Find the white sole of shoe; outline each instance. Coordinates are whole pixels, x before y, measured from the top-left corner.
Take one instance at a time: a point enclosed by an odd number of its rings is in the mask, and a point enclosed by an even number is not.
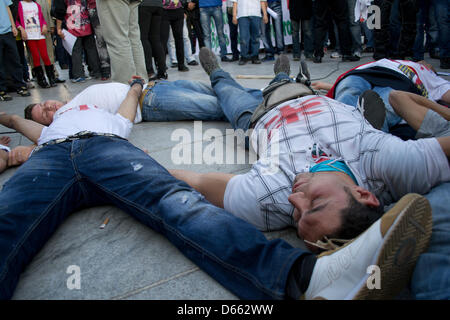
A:
[[[380,271],[380,278],[381,284],[380,289],[369,289],[367,282],[369,275],[360,281],[360,283],[345,299],[373,299],[380,300],[393,298],[401,292],[407,285],[410,280],[416,261],[420,254],[426,250],[428,246],[432,228],[431,208],[427,199],[417,194],[409,194],[401,199],[397,205],[390,210],[402,210],[385,236],[384,244],[379,248],[377,253],[374,257],[373,265],[378,266]]]

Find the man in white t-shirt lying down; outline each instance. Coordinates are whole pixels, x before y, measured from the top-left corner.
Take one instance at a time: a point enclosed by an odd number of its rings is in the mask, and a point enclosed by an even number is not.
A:
[[[0,195],[0,299],[6,299],[12,296],[21,272],[69,214],[81,208],[107,204],[116,206],[165,236],[185,255],[229,290],[241,298],[250,299],[316,298],[339,299],[392,298],[408,281],[417,258],[426,248],[431,234],[431,212],[427,199],[415,194],[406,196],[389,212],[375,222],[359,237],[342,248],[317,256],[305,250],[294,248],[281,239],[269,240],[252,225],[213,205],[183,181],[177,179],[145,153],[127,141],[136,114],[137,102],[142,90],[142,84],[138,80],[130,89],[116,114],[109,113],[91,104],[73,104],[54,113],[47,127],[14,115],[0,114],[0,123],[21,132],[38,145],[30,157],[4,185]],[[381,271],[381,290],[369,290],[367,267],[377,265]],[[437,148],[438,142],[430,142],[430,148]],[[302,181],[295,187],[303,189]]]

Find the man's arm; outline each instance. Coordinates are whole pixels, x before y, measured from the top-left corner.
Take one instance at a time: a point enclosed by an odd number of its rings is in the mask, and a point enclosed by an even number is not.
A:
[[[268,7],[267,1],[260,1],[262,11],[263,15],[262,19],[265,25],[266,24],[267,24],[269,20],[268,21],[267,9],[267,5]]]
[[[424,97],[411,93],[402,91],[392,90],[389,96],[389,102],[397,114],[401,117],[415,130],[418,131],[429,108],[430,109],[436,112],[449,122],[450,120],[450,109],[434,102]]]
[[[176,178],[185,182],[200,193],[205,196],[206,199],[214,205],[223,208],[224,206],[224,196],[227,184],[230,179],[236,175],[230,174],[217,172],[209,173],[198,173],[190,171],[182,170],[169,170],[170,173]]]
[[[11,115],[4,113],[0,113],[0,124],[15,130],[25,136],[30,140],[36,144],[43,130],[44,126],[36,122],[22,118],[16,115]]]
[[[9,19],[11,24],[12,32],[14,36],[15,37],[16,37],[18,33],[16,27],[11,11],[9,7],[8,6],[6,7]]]
[[[134,83],[130,88],[125,99],[121,104],[119,108],[117,113],[121,115],[129,120],[133,123],[135,118],[138,104],[141,93],[144,86],[138,83]],[[143,81],[140,77],[134,76],[133,79],[139,79]]]

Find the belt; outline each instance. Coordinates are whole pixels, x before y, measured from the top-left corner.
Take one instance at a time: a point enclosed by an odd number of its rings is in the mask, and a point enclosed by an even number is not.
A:
[[[127,140],[117,135],[108,133],[99,133],[88,131],[82,131],[80,132],[75,134],[67,137],[65,138],[61,138],[52,140],[40,145],[35,148],[34,149],[32,153],[36,152],[45,147],[46,146],[57,144],[74,141],[77,140],[90,138],[96,136],[102,136],[113,137],[118,138],[123,140]]]
[[[140,98],[139,99],[139,105],[142,113],[143,106],[143,103],[145,98],[147,94],[157,83],[157,81],[149,81],[146,88],[145,88],[141,94]]]

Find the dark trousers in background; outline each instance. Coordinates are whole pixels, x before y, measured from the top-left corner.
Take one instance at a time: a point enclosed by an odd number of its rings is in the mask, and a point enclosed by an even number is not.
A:
[[[394,0],[375,0],[374,4],[379,6],[381,10],[381,29],[374,29],[375,48],[374,59],[378,60],[383,58],[390,57],[403,59],[407,56],[412,56],[412,48],[413,48],[416,35],[416,24],[417,4],[417,0],[399,0],[399,10],[401,25],[400,37],[398,41],[398,50],[395,49],[396,44],[392,44],[392,35],[390,31],[390,24],[391,12]]]
[[[200,49],[201,48],[205,46],[204,40],[204,36],[203,31],[201,27],[200,18],[199,8],[198,7],[193,10],[189,11],[187,11],[187,16],[186,21],[189,34],[189,37],[191,42],[192,54],[194,54],[196,50],[196,38],[198,41]]]
[[[315,18],[314,37],[314,55],[322,57],[324,56],[323,47],[328,29],[329,20],[327,18],[327,12],[330,11],[337,26],[341,51],[343,55],[351,55],[352,42],[349,23],[349,12],[347,2],[346,0],[317,0],[313,2],[313,10]]]
[[[176,54],[179,65],[182,65],[185,60],[184,51],[183,35],[184,17],[184,11],[183,7],[178,9],[170,10],[163,9],[163,16],[161,26],[161,41],[163,46],[166,48],[169,37],[170,28],[172,28],[175,44]]]
[[[150,74],[154,72],[152,58],[154,57],[157,69],[159,73],[163,73],[167,70],[165,55],[161,40],[161,27],[163,11],[163,7],[149,6],[139,6],[139,24],[141,35],[141,40],[144,50],[147,73]]]
[[[78,37],[74,45],[72,52],[72,74],[74,79],[80,78],[85,76],[83,65],[83,48],[87,56],[87,61],[92,75],[97,76],[101,76],[99,59],[94,36],[92,34],[84,37]]]
[[[12,86],[15,88],[12,88],[16,90],[26,85],[23,80],[23,75],[22,66],[17,48],[15,37],[13,36],[12,32],[0,35],[0,91],[7,91],[7,74],[12,78]]]
[[[231,51],[232,49],[233,58],[238,59],[240,53],[237,47],[238,43],[238,25],[233,24],[232,21],[233,16],[232,13],[232,8],[227,8],[227,16],[230,33]]]

